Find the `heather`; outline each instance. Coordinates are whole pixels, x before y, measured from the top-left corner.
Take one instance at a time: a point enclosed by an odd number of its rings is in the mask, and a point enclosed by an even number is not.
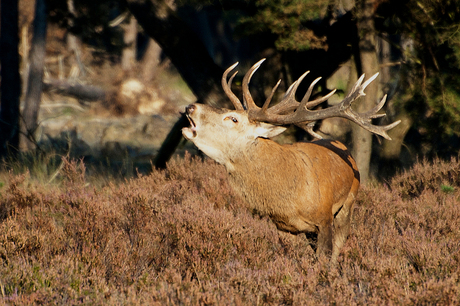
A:
[[[90,173],[82,161],[65,159],[43,180],[31,172],[9,171],[5,168],[1,175],[0,204],[0,303],[11,305],[57,304],[62,305],[328,305],[452,305],[460,303],[460,163],[457,158],[450,161],[422,161],[389,181],[361,188],[355,207],[351,234],[341,253],[337,266],[332,268],[323,258],[317,259],[302,235],[296,236],[280,232],[268,218],[253,215],[229,187],[224,169],[211,161],[186,156],[170,162],[167,169],[123,180],[103,179],[103,173]]]

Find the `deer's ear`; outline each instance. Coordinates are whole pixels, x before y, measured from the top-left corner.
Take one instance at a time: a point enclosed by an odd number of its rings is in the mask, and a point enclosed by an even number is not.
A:
[[[256,128],[255,131],[257,137],[270,138],[274,137],[282,133],[286,130],[286,127],[269,124],[261,122],[260,122]]]

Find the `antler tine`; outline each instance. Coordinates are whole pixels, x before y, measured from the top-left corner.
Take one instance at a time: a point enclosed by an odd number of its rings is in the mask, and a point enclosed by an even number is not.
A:
[[[231,85],[234,78],[238,72],[237,70],[234,74],[233,72],[233,74],[228,81],[228,87],[231,88]]]
[[[361,86],[362,81],[364,80],[365,74],[362,74],[358,80],[356,82],[350,92],[347,96],[347,97],[356,92],[357,88],[360,86]]]
[[[310,85],[305,95],[301,101],[301,105],[302,107],[306,107],[308,109],[316,106],[327,100],[336,93],[336,89],[333,90],[325,96],[312,101],[309,101],[310,98],[314,87],[322,78],[323,77],[319,77],[313,81]]]
[[[314,121],[312,122],[310,122],[303,126],[301,125],[296,125],[302,128],[312,135],[314,138],[318,139],[322,139],[323,137],[315,132],[313,129],[315,125],[316,122]]]
[[[361,85],[361,90],[359,91],[363,92],[366,87],[374,80],[376,79],[379,74],[379,72],[376,73],[369,78],[365,83]],[[363,73],[362,78],[364,78],[364,74]]]
[[[309,101],[310,98],[314,87],[321,79],[323,77],[318,77],[311,83],[306,93],[301,101],[301,103],[303,103],[307,101]]]
[[[364,121],[363,118],[358,118],[355,120],[350,119],[352,118],[347,117],[346,118],[351,120],[356,123],[363,128],[373,133],[381,136],[388,140],[392,140],[391,137],[385,132],[393,128],[398,125],[401,121],[401,120],[396,121],[388,125],[382,126],[378,126],[371,124],[369,119],[369,122]]]
[[[276,90],[280,84],[281,83],[281,79],[280,79],[273,88],[269,96],[266,100],[262,108],[262,111],[265,112],[267,110],[273,96]]]
[[[370,77],[366,82],[362,83],[364,79],[365,75],[363,73],[354,85],[350,92],[345,98],[342,103],[344,108],[345,107],[349,107],[353,101],[354,101],[360,97],[365,95],[364,91],[367,86],[379,75],[378,71],[377,73]]]
[[[386,115],[385,113],[379,114],[376,113],[381,110],[385,103],[387,98],[387,97],[386,93],[383,98],[381,100],[378,105],[377,105],[372,109],[364,114],[362,115],[373,119],[382,117]]]
[[[384,135],[380,134],[381,136],[388,140],[392,140],[392,139],[386,132],[386,131],[390,130],[396,126],[400,123],[401,123],[401,120],[397,120],[391,124],[384,126],[378,126],[381,127],[385,132],[382,134]]]
[[[232,71],[239,63],[240,62],[236,62],[236,63],[226,69],[222,76],[221,83],[224,91],[234,106],[236,110],[244,110],[243,106],[237,96],[232,92],[231,87],[232,81],[238,72],[237,70],[230,78],[228,82],[227,81],[227,77],[230,71]]]
[[[311,101],[307,103],[305,103],[305,107],[308,109],[316,106],[327,100],[336,93],[336,89],[335,89],[331,91],[331,92],[324,96],[315,100]]]
[[[299,107],[299,102],[295,100],[295,93],[301,82],[306,76],[311,71],[307,71],[298,78],[288,89],[280,102],[276,105],[269,109],[268,108],[268,112],[276,114],[287,113],[294,110]]]
[[[303,79],[311,72],[309,71],[307,71],[303,74],[291,85],[280,103],[285,103],[285,100],[291,100],[295,101],[295,95],[298,88]]]
[[[246,109],[257,109],[259,108],[255,103],[251,95],[249,88],[249,84],[253,74],[260,66],[260,65],[267,59],[263,58],[251,67],[245,75],[243,79],[242,85],[243,91],[243,102]]]

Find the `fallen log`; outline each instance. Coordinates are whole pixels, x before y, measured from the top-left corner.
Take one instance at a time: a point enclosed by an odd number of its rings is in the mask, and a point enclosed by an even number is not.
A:
[[[81,100],[92,101],[104,100],[109,93],[105,90],[96,86],[69,82],[65,80],[48,79],[43,82],[43,87],[45,92],[55,92],[62,95],[71,96]]]

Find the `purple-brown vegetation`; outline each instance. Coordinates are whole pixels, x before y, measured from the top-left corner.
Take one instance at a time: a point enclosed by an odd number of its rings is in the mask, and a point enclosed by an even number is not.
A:
[[[419,163],[413,169],[394,178],[389,184],[361,188],[355,207],[351,234],[340,254],[336,268],[316,259],[312,250],[306,247],[305,237],[280,233],[269,219],[252,215],[228,186],[225,170],[215,163],[186,157],[172,162],[166,171],[159,171],[124,182],[109,183],[104,187],[95,187],[81,162],[65,161],[61,182],[52,184],[39,183],[27,174],[11,175],[0,190],[0,304],[89,304],[104,305],[123,304],[174,305],[178,304],[195,305],[392,305],[454,305],[460,303],[460,164],[456,158],[450,162]]]

